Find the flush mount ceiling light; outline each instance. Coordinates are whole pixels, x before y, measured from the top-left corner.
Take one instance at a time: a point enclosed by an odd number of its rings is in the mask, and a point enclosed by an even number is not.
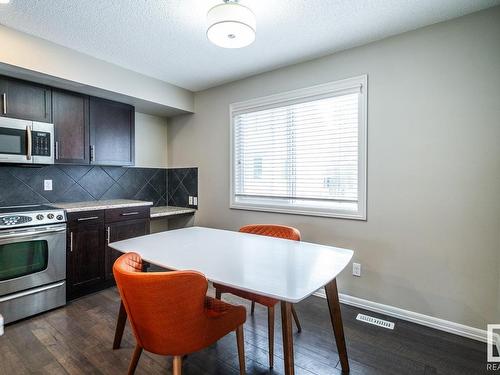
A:
[[[255,40],[256,20],[254,13],[247,7],[238,3],[237,0],[224,0],[224,3],[215,6],[210,9],[207,14],[208,25],[207,34],[208,39],[216,45],[225,48],[241,48],[250,45]]]

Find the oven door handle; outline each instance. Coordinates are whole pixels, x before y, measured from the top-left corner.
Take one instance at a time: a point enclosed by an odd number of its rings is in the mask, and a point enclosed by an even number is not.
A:
[[[41,235],[45,234],[49,234],[61,232],[66,231],[66,227],[63,227],[59,228],[51,228],[44,230],[34,230],[18,232],[16,233],[0,234],[0,241],[4,239],[14,238],[21,237],[29,237]]]
[[[41,287],[30,289],[26,291],[21,292],[12,294],[9,295],[4,297],[0,297],[0,303],[15,299],[29,295],[52,289],[59,287],[63,285],[64,285],[65,281],[61,281],[61,282],[55,284],[47,285]]]

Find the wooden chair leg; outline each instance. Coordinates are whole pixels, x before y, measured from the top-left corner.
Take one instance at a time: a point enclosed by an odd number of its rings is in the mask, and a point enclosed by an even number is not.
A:
[[[254,315],[255,303],[253,300],[251,303],[251,315]]]
[[[269,354],[269,367],[272,368],[274,367],[274,334],[275,312],[275,308],[274,306],[272,307],[268,307],[268,332]]]
[[[215,294],[215,298],[219,300],[221,300],[221,294],[220,290],[216,289]]]
[[[131,361],[129,365],[128,371],[128,375],[132,375],[134,374],[143,349],[143,348],[138,345],[136,345]]]
[[[125,326],[127,319],[127,314],[122,301],[121,303],[120,301],[120,306],[118,316],[115,332],[114,340],[113,345],[113,349],[119,349],[121,344],[122,338],[124,331]]]
[[[173,375],[181,375],[182,373],[182,356],[174,356],[173,361]]]
[[[243,325],[240,325],[237,329],[236,331],[237,343],[239,362],[240,371],[240,375],[245,375],[246,371],[245,353],[244,348],[244,342]]]
[[[297,327],[298,332],[300,333],[302,331],[301,327],[296,311],[294,307],[294,305],[292,305],[291,309],[293,317]]]

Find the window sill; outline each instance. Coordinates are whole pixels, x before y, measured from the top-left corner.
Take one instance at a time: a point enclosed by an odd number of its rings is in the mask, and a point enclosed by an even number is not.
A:
[[[230,209],[256,211],[274,213],[290,214],[306,216],[326,217],[333,218],[367,221],[366,213],[360,212],[345,211],[343,212],[334,210],[309,209],[305,207],[292,208],[259,204],[237,203],[232,202],[230,205]]]

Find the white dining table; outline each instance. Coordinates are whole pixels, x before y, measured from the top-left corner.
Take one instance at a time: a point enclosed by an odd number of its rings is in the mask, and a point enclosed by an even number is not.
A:
[[[201,227],[189,227],[138,237],[108,244],[112,248],[121,252],[136,252],[147,262],[171,270],[195,270],[204,274],[209,281],[280,300],[281,304],[285,374],[290,375],[294,374],[294,363],[292,325],[292,304],[300,302],[321,288],[325,289],[332,324],[342,371],[349,372],[349,366],[336,281],[336,277],[349,263],[353,255],[352,250],[316,244],[303,241],[295,241],[251,234]]]

